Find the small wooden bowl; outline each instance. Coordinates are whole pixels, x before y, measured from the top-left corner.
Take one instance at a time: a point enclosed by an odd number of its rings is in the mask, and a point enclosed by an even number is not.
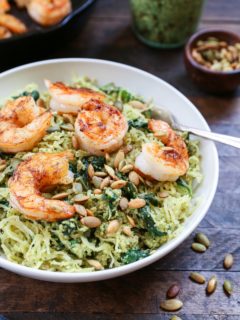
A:
[[[199,64],[193,59],[192,54],[192,49],[196,47],[197,42],[200,40],[205,40],[210,37],[215,37],[220,40],[224,41],[230,44],[240,43],[240,36],[230,31],[218,30],[204,30],[194,34],[191,38],[190,38],[185,47],[184,58],[186,69],[189,75],[192,79],[199,87],[208,92],[219,94],[229,93],[235,91],[240,84],[240,70],[228,71],[213,71],[206,68]]]

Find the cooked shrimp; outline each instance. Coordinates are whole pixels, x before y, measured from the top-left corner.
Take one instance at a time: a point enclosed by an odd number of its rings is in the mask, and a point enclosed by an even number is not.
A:
[[[28,96],[29,97],[21,97],[13,101],[8,101],[0,112],[0,150],[7,153],[16,153],[22,151],[29,151],[42,139],[50,125],[51,119],[52,116],[50,112],[46,112],[44,108],[37,106],[33,98]]]
[[[99,92],[86,88],[74,88],[67,86],[61,82],[52,83],[48,80],[45,80],[45,84],[48,89],[50,94],[52,98],[50,102],[50,106],[52,110],[57,111],[60,113],[70,113],[77,114],[77,113],[83,104],[91,99],[95,99],[102,100],[105,98],[105,95]]]
[[[106,153],[110,153],[115,151],[122,145],[124,137],[128,129],[128,124],[125,118],[121,112],[116,108],[110,105],[104,103],[98,100],[91,100],[84,104],[79,112],[78,116],[75,123],[75,129],[76,135],[78,139],[80,148],[81,148],[91,154],[98,155],[102,155]]]
[[[187,172],[189,165],[188,157],[188,153],[186,145],[182,138],[174,132],[171,128],[166,122],[159,120],[150,120],[148,124],[148,128],[155,133],[155,135],[166,145],[162,148],[157,142],[148,143],[144,144],[142,148],[142,152],[138,155],[135,161],[135,167],[138,172],[149,178],[154,179],[158,181],[176,181],[179,177],[183,175]]]
[[[27,6],[30,2],[32,0],[15,0],[15,2],[19,8],[23,8]]]
[[[8,38],[12,36],[12,34],[7,28],[3,27],[0,26],[0,39],[4,39]]]
[[[4,13],[8,11],[9,9],[10,11],[10,6],[8,1],[6,0],[0,0],[0,13]]]
[[[1,13],[0,16],[0,26],[7,28],[10,31],[14,33],[19,34],[23,33],[27,31],[27,29],[24,23],[19,20],[19,19],[14,16],[10,14]]]
[[[68,161],[73,159],[73,154],[68,151],[53,154],[43,153],[38,153],[34,155],[29,159],[21,163],[17,168],[13,176],[9,180],[10,203],[13,208],[24,214],[27,218],[35,220],[57,221],[58,220],[71,218],[74,215],[75,211],[74,207],[63,201],[44,198],[41,194],[41,190],[49,186],[61,184],[68,184],[73,182],[73,175],[71,171],[69,171],[69,166]]]
[[[29,4],[27,5],[27,9],[29,14],[32,18],[34,20],[38,23],[44,26],[48,26],[53,25],[58,23],[71,12],[72,8],[70,0],[31,0]]]

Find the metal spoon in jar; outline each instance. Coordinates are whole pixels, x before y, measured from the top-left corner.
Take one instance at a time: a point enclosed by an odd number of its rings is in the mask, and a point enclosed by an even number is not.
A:
[[[240,138],[221,134],[206,131],[190,127],[180,124],[177,120],[172,114],[167,111],[159,107],[153,110],[153,118],[158,119],[160,119],[166,122],[171,125],[172,128],[179,131],[186,131],[197,136],[201,137],[228,145],[235,147],[240,149]]]

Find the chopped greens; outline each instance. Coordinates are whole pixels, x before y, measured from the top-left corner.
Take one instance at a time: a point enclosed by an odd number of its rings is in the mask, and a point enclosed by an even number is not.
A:
[[[122,190],[123,196],[129,199],[133,199],[137,197],[137,189],[135,185],[132,182],[128,182],[126,186],[122,188]]]
[[[130,249],[130,250],[123,254],[122,256],[122,260],[123,264],[127,264],[135,262],[148,256],[149,256],[149,250],[134,249]]]
[[[87,162],[92,165],[95,171],[101,171],[103,169],[105,162],[105,158],[102,156],[88,156],[90,157],[85,157],[82,159],[87,159]]]
[[[148,204],[152,204],[154,206],[158,206],[159,202],[159,201],[155,196],[153,193],[148,193],[150,194],[145,194],[141,196],[145,199]]]
[[[82,176],[82,181],[84,186],[86,190],[89,188],[88,169],[89,164],[92,164],[94,170],[98,171],[102,171],[103,168],[105,163],[105,158],[102,156],[87,156],[83,157],[81,161],[82,161],[83,167],[80,171],[80,175]]]
[[[78,172],[77,168],[77,164],[73,162],[70,162],[69,165],[69,170],[73,172],[74,176],[75,179],[80,176],[80,172]]]
[[[103,195],[102,194],[102,199],[108,201],[109,207],[112,213],[115,213],[117,210],[117,206],[119,201],[119,197],[118,192],[113,190],[109,188],[106,188]]]
[[[18,97],[28,96],[32,96],[32,98],[36,101],[40,98],[40,94],[37,90],[33,90],[32,92],[25,91],[20,94],[16,96],[11,97],[14,99],[20,98]]]
[[[129,131],[132,127],[134,128],[143,129],[147,129],[148,127],[148,121],[144,120],[146,119],[139,118],[138,119],[130,120],[128,121]]]
[[[75,232],[77,229],[77,225],[75,220],[71,219],[67,220],[65,220],[61,222],[62,229],[62,233],[66,236],[71,236],[73,232]]]
[[[152,117],[152,111],[153,110],[149,109],[141,113],[148,119],[151,119]]]
[[[182,191],[186,191],[189,196],[192,197],[192,189],[189,185],[183,178],[179,178],[176,182],[179,189],[180,188],[184,190]]]
[[[110,95],[115,101],[119,101],[123,103],[126,103],[132,100],[136,100],[137,98],[132,95],[131,93],[124,89],[115,85],[114,83],[110,83],[106,85],[99,88],[101,90],[108,95]]]
[[[166,235],[166,233],[159,230],[158,230],[152,217],[150,211],[150,206],[146,205],[146,206],[140,209],[139,210],[139,214],[145,225],[145,227],[149,233],[153,235],[153,236],[157,236],[161,237],[165,235]]]

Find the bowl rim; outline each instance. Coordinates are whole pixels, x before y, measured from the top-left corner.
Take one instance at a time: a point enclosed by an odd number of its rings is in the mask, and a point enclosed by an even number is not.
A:
[[[161,247],[148,257],[137,261],[130,264],[104,270],[91,272],[65,272],[41,270],[17,264],[8,260],[2,256],[0,256],[0,267],[21,275],[28,277],[46,281],[67,283],[88,282],[104,280],[121,276],[135,271],[155,262],[173,250],[183,242],[194,230],[205,216],[210,206],[215,195],[218,183],[219,173],[219,160],[216,145],[212,142],[208,142],[211,144],[212,152],[212,160],[215,164],[215,169],[212,173],[213,181],[213,187],[205,200],[200,214],[195,219],[185,232],[181,232],[173,239],[166,243],[164,250],[160,251]],[[86,58],[63,58],[61,59],[55,59],[39,61],[23,65],[0,73],[0,80],[6,76],[11,75],[17,72],[49,64],[82,63],[99,64],[124,69],[127,71],[132,71],[137,73],[141,76],[147,77],[153,80],[160,82],[167,87],[176,93],[181,99],[185,101],[189,108],[195,112],[201,120],[207,131],[211,131],[206,121],[197,108],[179,91],[171,85],[156,76],[135,67],[120,63],[107,60]]]
[[[212,28],[213,29],[209,28],[210,29],[203,29],[195,33],[190,37],[185,46],[185,55],[186,59],[190,62],[193,67],[207,74],[209,74],[219,76],[227,76],[236,75],[240,74],[240,69],[229,71],[216,71],[208,69],[204,67],[193,59],[191,52],[191,47],[193,43],[194,42],[199,39],[203,36],[214,33],[224,34],[234,36],[234,37],[239,39],[239,44],[240,42],[240,36],[236,33],[232,31],[228,30]]]

